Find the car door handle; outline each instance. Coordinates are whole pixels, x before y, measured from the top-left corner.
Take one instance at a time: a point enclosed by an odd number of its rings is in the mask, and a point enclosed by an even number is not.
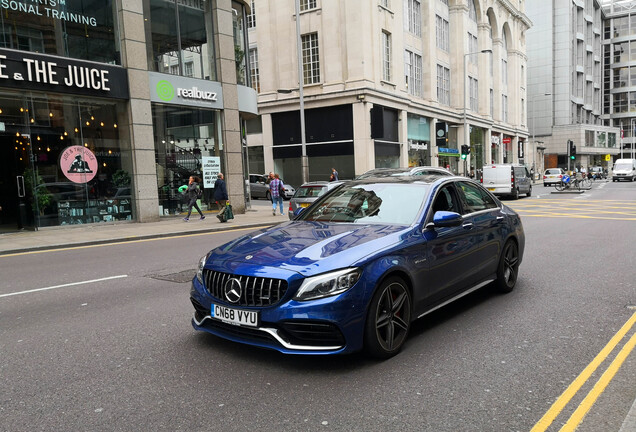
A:
[[[497,222],[500,222],[504,220],[504,216],[497,216],[496,219]]]
[[[472,222],[467,222],[469,223],[465,223],[461,226],[465,229],[472,229],[474,225],[473,224]]]

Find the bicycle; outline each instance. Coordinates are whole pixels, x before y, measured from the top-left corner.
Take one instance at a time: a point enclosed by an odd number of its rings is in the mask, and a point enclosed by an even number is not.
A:
[[[566,174],[561,178],[561,182],[555,184],[554,186],[557,191],[561,191],[569,189],[575,189],[580,190],[580,185],[581,181],[575,178],[573,178]]]

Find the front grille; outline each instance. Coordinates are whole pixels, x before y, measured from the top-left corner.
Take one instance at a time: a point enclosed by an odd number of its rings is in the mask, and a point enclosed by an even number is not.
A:
[[[226,302],[224,291],[225,284],[232,278],[238,279],[242,288],[239,301],[232,304],[238,306],[270,306],[279,302],[285,294],[288,286],[285,280],[260,277],[242,276],[237,276],[225,273],[204,269],[203,276],[206,289],[215,299]]]

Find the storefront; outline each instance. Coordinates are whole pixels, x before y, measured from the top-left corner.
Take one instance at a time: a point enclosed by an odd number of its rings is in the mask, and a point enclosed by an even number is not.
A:
[[[409,167],[422,166],[430,166],[430,119],[424,117],[408,114],[408,161]]]
[[[475,176],[479,177],[484,165],[484,139],[486,130],[475,126],[471,126],[470,133],[470,165],[469,172],[473,177]]]
[[[503,163],[509,163],[509,164],[513,163],[513,154],[512,137],[507,135],[503,135],[502,141],[503,145]]]
[[[5,232],[23,228],[32,229],[48,226],[81,224],[135,219],[131,186],[132,170],[130,146],[126,124],[127,74],[119,67],[0,48],[0,183],[1,231]]]

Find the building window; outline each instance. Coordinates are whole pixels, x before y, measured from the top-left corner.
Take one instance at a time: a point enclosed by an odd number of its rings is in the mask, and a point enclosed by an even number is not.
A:
[[[479,51],[478,46],[478,41],[477,37],[469,32],[468,33],[468,53],[475,53],[469,56],[469,61],[472,63],[477,64],[478,58],[478,54],[475,54]]]
[[[508,121],[508,110],[507,97],[506,95],[502,95],[502,121],[505,123],[509,122]]]
[[[493,89],[490,89],[490,114],[491,118],[494,118],[494,93]]]
[[[251,87],[257,91],[257,93],[260,92],[259,68],[258,63],[258,52],[256,48],[254,48],[249,50],[249,57],[251,80]]]
[[[405,53],[405,77],[408,93],[415,96],[422,96],[422,57],[407,50]]]
[[[382,66],[383,80],[387,81],[391,81],[392,76],[391,75],[391,36],[389,33],[382,31]]]
[[[521,100],[521,124],[524,125],[526,124],[526,117],[525,104],[525,100],[523,97]]]
[[[440,65],[437,65],[437,97],[440,104],[446,105],[450,105],[450,69]]]
[[[469,106],[471,111],[478,112],[479,108],[478,103],[478,80],[472,77],[469,77]]]
[[[179,74],[179,66],[175,64],[169,66],[169,70],[168,71],[170,74],[177,75]]]
[[[380,0],[380,5],[388,9],[390,8],[390,0]]]
[[[448,0],[441,0],[439,1],[447,6],[449,5]]]
[[[503,59],[502,59],[502,83],[506,85],[507,85],[508,81],[508,69],[507,60]]]
[[[302,48],[303,68],[304,84],[314,84],[320,82],[320,69],[319,56],[318,37],[317,33],[310,33],[312,34],[302,35]]]
[[[250,28],[255,28],[256,26],[256,20],[254,4],[254,0],[251,0],[250,8],[250,12],[247,16],[247,27]]]
[[[317,8],[317,4],[316,0],[300,0],[300,11],[304,11],[308,10],[315,9]]]
[[[413,34],[417,36],[421,36],[421,6],[419,0],[405,0],[405,10],[408,18],[405,22],[405,26],[408,31]]]
[[[437,15],[436,16],[436,47],[446,52],[449,52],[450,45],[449,40],[449,22],[445,19]]]
[[[189,77],[193,77],[194,75],[194,63],[191,61],[184,63],[184,76]]]

